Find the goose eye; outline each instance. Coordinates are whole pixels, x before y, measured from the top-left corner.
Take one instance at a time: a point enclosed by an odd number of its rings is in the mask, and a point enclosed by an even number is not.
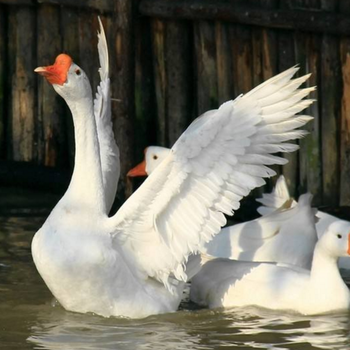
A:
[[[75,71],[76,75],[79,75],[77,76],[81,75],[81,70],[80,69],[76,69]]]
[[[156,160],[158,159],[158,156],[157,155],[153,155],[153,159]]]
[[[341,234],[337,234],[338,239],[341,239],[342,237],[342,235]]]

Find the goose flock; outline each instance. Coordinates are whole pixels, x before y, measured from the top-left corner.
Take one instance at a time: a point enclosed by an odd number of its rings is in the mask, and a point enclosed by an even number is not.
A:
[[[32,240],[32,255],[38,271],[53,295],[66,310],[84,313],[91,312],[105,317],[114,316],[141,318],[151,315],[177,311],[186,283],[191,280],[190,300],[208,308],[253,305],[271,309],[313,314],[350,309],[350,293],[341,276],[337,263],[340,257],[350,257],[350,224],[311,208],[311,194],[301,195],[298,202],[291,199],[283,177],[279,179],[273,192],[258,200],[264,205],[258,209],[262,216],[258,219],[224,228],[227,215],[231,215],[240,207],[240,200],[275,174],[270,166],[287,164],[287,160],[274,153],[295,152],[299,147],[290,140],[300,139],[308,133],[301,128],[313,117],[299,114],[313,102],[308,96],[315,88],[299,88],[311,75],[293,78],[299,68],[293,67],[259,85],[249,92],[223,104],[217,109],[206,112],[195,120],[179,138],[171,149],[153,146],[146,148],[144,161],[129,172],[129,176],[150,175],[113,217],[108,215],[115,196],[120,173],[118,148],[114,139],[112,127],[108,51],[102,23],[99,19],[98,47],[101,81],[94,101],[88,77],[67,53],[58,55],[53,65],[35,68],[66,102],[72,114],[75,133],[75,164],[70,186]]]

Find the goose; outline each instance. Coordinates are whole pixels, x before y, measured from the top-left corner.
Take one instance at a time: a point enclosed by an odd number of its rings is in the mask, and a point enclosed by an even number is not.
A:
[[[257,219],[237,224],[223,228],[218,235],[204,245],[201,249],[201,253],[216,258],[226,258],[245,261],[274,262],[289,264],[307,269],[311,268],[312,255],[317,241],[317,235],[313,219],[314,210],[310,206],[311,194],[302,196],[299,203],[290,198],[288,192],[286,184],[282,182],[283,178],[280,177],[272,194],[264,194],[264,203],[270,206],[263,216]],[[168,148],[157,146],[149,146],[144,150],[145,155],[144,160],[126,174],[131,177],[150,175],[162,162],[170,152]],[[287,211],[289,207],[293,209]]]
[[[294,115],[310,105],[313,101],[305,98],[314,88],[298,89],[310,75],[292,79],[298,68],[293,67],[261,84],[246,94],[223,104],[216,110],[197,118],[177,140],[165,160],[113,216],[109,217],[106,205],[99,141],[89,81],[84,71],[66,54],[59,54],[53,65],[35,69],[42,74],[65,101],[71,110],[74,124],[76,152],[74,169],[69,187],[34,237],[32,243],[32,254],[37,270],[56,299],[67,310],[83,313],[90,312],[106,317],[114,316],[141,318],[156,314],[177,311],[186,281],[199,270],[201,264],[199,252],[201,246],[215,236],[226,223],[225,214],[231,215],[239,206],[239,201],[253,189],[264,184],[264,178],[276,175],[268,166],[274,164],[284,165],[288,160],[271,154],[277,152],[292,152],[298,149],[297,145],[287,141],[305,136],[307,132],[299,129],[313,117]]]
[[[297,206],[297,202],[292,198],[290,196],[288,188],[287,183],[284,176],[280,175],[271,193],[263,193],[262,198],[258,198],[257,201],[263,205],[257,209],[260,215],[267,215],[274,212],[278,208],[286,202],[291,203],[291,207]],[[345,221],[334,216],[324,212],[318,209],[316,216],[317,216],[316,229],[316,233],[318,238],[322,237],[323,234],[327,231],[331,224],[339,221],[341,222]],[[339,267],[343,270],[350,270],[350,259],[340,257],[338,263]],[[344,231],[342,234],[346,234],[348,232]],[[346,230],[346,226],[339,226],[345,228]]]
[[[201,305],[211,308],[241,306],[256,306],[276,310],[285,310],[300,313],[306,315],[311,315],[343,310],[349,310],[350,304],[350,295],[349,290],[340,275],[337,263],[338,257],[350,257],[350,223],[345,221],[338,221],[331,224],[325,233],[318,241],[315,247],[311,270],[297,268],[287,264],[250,262],[246,262],[220,258],[208,261],[192,279],[190,295],[191,300]]]

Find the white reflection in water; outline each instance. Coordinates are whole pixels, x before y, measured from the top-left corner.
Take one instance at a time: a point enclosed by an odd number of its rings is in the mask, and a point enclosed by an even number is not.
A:
[[[349,314],[338,314],[309,317],[300,316],[292,314],[278,313],[256,308],[238,308],[227,310],[198,310],[192,311],[186,310],[171,314],[155,316],[142,320],[136,320],[112,318],[106,319],[92,315],[83,315],[67,312],[58,307],[50,313],[46,310],[38,315],[37,325],[32,328],[32,335],[28,340],[36,345],[36,349],[88,350],[93,349],[225,349],[233,348],[248,349],[271,349],[275,350],[290,349],[345,349],[350,348],[349,334]]]

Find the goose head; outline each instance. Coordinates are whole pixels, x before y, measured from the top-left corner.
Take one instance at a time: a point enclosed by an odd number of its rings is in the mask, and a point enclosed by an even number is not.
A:
[[[76,101],[82,99],[92,97],[92,90],[88,78],[83,70],[79,66],[75,64],[70,56],[66,54],[61,54],[56,57],[54,64],[49,66],[38,67],[33,71],[45,77],[49,83],[51,83],[56,92],[67,101],[68,100]]]
[[[147,176],[151,174],[167,156],[171,150],[167,148],[158,146],[148,146],[144,151],[145,156],[143,161],[135,167],[130,170],[127,174],[127,176],[132,177]]]
[[[350,257],[350,222],[340,220],[331,224],[328,229],[320,239],[319,244],[322,248],[322,249],[327,251],[329,255],[336,257]]]

